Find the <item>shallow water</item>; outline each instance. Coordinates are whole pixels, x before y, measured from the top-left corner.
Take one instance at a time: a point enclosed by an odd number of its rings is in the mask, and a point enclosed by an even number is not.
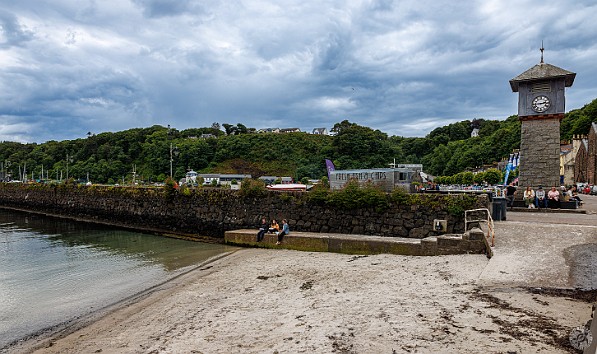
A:
[[[0,210],[0,349],[10,343],[44,329],[75,318],[116,302],[168,279],[190,267],[234,248],[226,246],[187,241],[46,217],[23,213]]]

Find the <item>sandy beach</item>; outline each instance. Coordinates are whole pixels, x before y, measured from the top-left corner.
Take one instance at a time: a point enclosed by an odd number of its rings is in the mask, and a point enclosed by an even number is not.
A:
[[[577,288],[594,289],[597,277],[592,251],[597,249],[597,214],[563,214],[509,213],[508,221],[497,223],[495,256],[490,260],[483,255],[467,255],[415,257],[393,255],[357,256],[284,250],[243,249],[203,265],[156,288],[93,317],[80,320],[62,331],[30,340],[12,348],[9,352],[64,353],[468,353],[575,353],[568,341],[569,332],[589,319],[594,293],[580,293],[566,290]]]

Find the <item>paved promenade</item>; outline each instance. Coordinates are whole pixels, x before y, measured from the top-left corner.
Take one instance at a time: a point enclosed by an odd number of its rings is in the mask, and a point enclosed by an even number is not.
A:
[[[597,196],[583,196],[585,214],[578,213],[538,212],[517,212],[507,211],[507,221],[496,222],[496,244],[494,248],[494,255],[480,277],[480,284],[488,286],[510,286],[597,289]]]

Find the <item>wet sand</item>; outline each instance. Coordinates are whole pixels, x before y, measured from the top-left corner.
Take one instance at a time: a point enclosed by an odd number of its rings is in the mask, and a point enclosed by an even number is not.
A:
[[[357,256],[284,250],[244,249],[200,267],[114,309],[48,338],[34,339],[12,348],[11,352],[66,353],[371,353],[509,353],[565,353],[576,352],[569,346],[568,336],[571,330],[589,320],[594,293],[585,293],[585,298],[575,298],[575,292],[556,289],[591,288],[597,276],[596,266],[588,254],[579,258],[577,253],[597,245],[597,226],[585,217],[576,222],[567,214],[565,223],[556,222],[559,214],[550,214],[549,219],[525,213],[510,213],[506,222],[497,223],[495,255],[490,261],[483,255],[416,257],[391,255]]]

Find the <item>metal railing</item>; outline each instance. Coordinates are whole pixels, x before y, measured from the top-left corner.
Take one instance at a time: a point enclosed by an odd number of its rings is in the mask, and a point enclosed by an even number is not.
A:
[[[486,208],[480,208],[478,209],[465,210],[465,232],[468,231],[469,224],[476,223],[480,224],[484,222],[487,226],[487,234],[485,238],[487,243],[493,248],[495,244],[495,233],[494,222],[491,216],[491,212]],[[486,217],[474,219],[469,220],[469,216],[474,213],[477,215],[483,212],[486,216]]]

